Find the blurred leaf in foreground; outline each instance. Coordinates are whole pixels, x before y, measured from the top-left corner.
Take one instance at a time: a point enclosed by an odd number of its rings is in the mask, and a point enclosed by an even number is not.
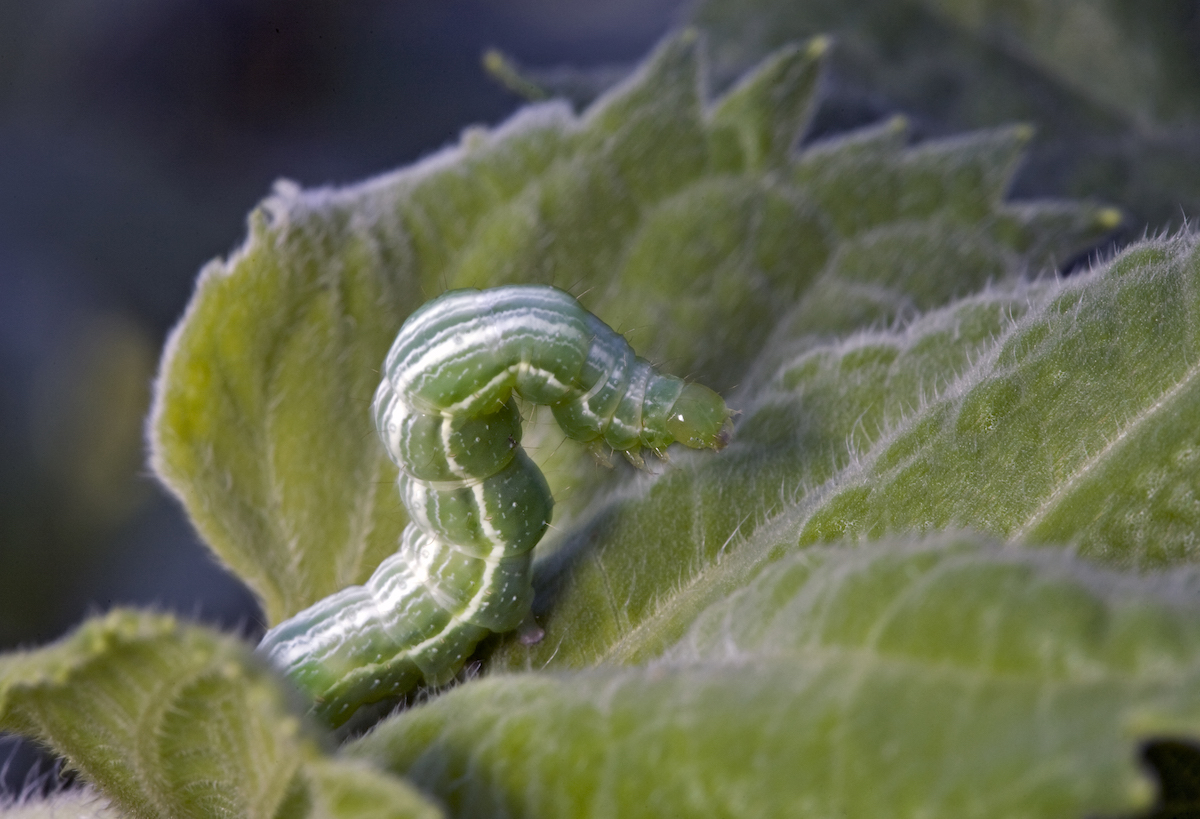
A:
[[[282,685],[235,638],[179,623],[171,616],[118,610],[89,621],[59,642],[41,649],[0,655],[0,729],[33,737],[53,749],[129,816],[149,817],[436,817],[439,812],[399,780],[364,766],[324,756],[319,735],[298,716],[303,708],[288,702]]]

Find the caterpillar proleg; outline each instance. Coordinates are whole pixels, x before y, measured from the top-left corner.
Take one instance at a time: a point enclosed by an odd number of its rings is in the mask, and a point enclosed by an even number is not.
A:
[[[550,522],[553,499],[542,474],[521,448],[521,418],[512,396],[549,407],[566,435],[596,447],[611,446],[639,465],[643,447],[662,455],[673,441],[694,448],[720,449],[728,441],[730,413],[719,395],[705,387],[657,372],[646,360],[637,357],[626,340],[564,292],[546,285],[513,285],[484,290],[452,290],[420,307],[405,323],[388,354],[371,412],[387,453],[400,468],[399,489],[410,519],[396,552],[384,560],[364,585],[347,587],[273,627],[257,649],[314,699],[316,712],[333,725],[342,724],[358,706],[408,691],[423,679],[434,685],[451,679],[487,633],[516,629],[530,609],[532,551]]]

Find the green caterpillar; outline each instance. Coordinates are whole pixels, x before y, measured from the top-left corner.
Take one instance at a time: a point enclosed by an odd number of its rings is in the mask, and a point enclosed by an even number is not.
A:
[[[485,635],[515,629],[530,611],[532,550],[547,529],[554,500],[540,471],[521,449],[521,419],[511,394],[533,403],[549,405],[563,432],[598,449],[610,446],[641,466],[640,450],[647,447],[661,456],[673,441],[695,448],[719,449],[728,441],[730,413],[721,397],[706,387],[656,372],[624,339],[565,292],[549,286],[515,285],[483,290],[452,290],[419,308],[404,324],[388,355],[371,411],[386,450],[400,468],[399,487],[410,518],[397,552],[383,561],[365,585],[343,589],[269,630],[257,650],[314,698],[316,712],[333,725],[344,723],[358,706],[408,691],[422,679],[434,685],[450,680]]]

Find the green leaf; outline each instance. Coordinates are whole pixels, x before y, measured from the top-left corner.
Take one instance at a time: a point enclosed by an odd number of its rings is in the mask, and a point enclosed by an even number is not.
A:
[[[401,782],[370,768],[325,758],[320,735],[299,716],[303,706],[290,702],[283,688],[239,640],[180,623],[170,616],[118,610],[89,621],[56,644],[38,650],[0,655],[0,729],[32,737],[54,749],[127,815],[141,817],[438,816],[438,812]]]
[[[740,84],[723,96],[712,112],[713,140],[719,142],[729,132],[738,143],[737,151],[748,167],[786,166],[791,157],[793,147],[811,116],[815,101],[813,91],[818,75],[814,59],[824,54],[828,47],[827,39],[817,37],[809,42],[806,48],[795,46],[785,47],[774,54]]]
[[[877,81],[875,87],[890,92],[906,80],[926,86],[910,90],[910,96],[937,93],[927,80],[931,74],[957,67],[974,80],[980,65],[991,65],[998,75],[989,81],[995,91],[1007,91],[1019,65],[1024,71],[1028,94],[1041,73],[1059,87],[1057,99],[1074,96],[1143,124],[1195,121],[1200,115],[1200,85],[1197,56],[1181,32],[1191,13],[1186,3],[1163,3],[1150,8],[1131,0],[1041,0],[1020,3],[1009,0],[857,0],[853,3],[817,2],[798,4],[767,0],[733,3],[723,0],[705,0],[693,10],[693,20],[714,35],[719,70],[728,71],[787,42],[828,32],[846,36],[848,53],[840,57],[854,73]],[[941,100],[942,108],[979,106],[979,100]],[[1007,100],[1003,97],[984,101],[1000,113]],[[916,51],[920,45],[927,49],[923,66]],[[965,54],[964,44],[973,44],[976,55]],[[882,70],[890,69],[900,76],[887,76]],[[1049,111],[1051,100],[1040,101]]]
[[[1164,4],[1150,12],[1146,6],[1126,0],[1041,0],[1035,3],[1015,3],[998,0],[983,3],[960,0],[923,0],[923,5],[983,41],[1007,51],[1021,61],[1034,66],[1102,106],[1119,109],[1131,118],[1148,124],[1200,119],[1200,62],[1179,31],[1191,12],[1185,4]]]
[[[531,101],[560,98],[570,101],[575,107],[585,107],[605,92],[618,84],[632,72],[633,64],[621,64],[581,67],[565,65],[544,69],[519,64],[514,58],[496,49],[490,49],[483,55],[483,67],[494,80],[514,94]]]
[[[1112,211],[1083,204],[1027,204],[1022,211],[1001,200],[1028,134],[1018,127],[909,147],[902,122],[790,153],[808,123],[824,40],[785,49],[711,105],[700,95],[702,65],[694,32],[666,41],[637,72],[578,117],[557,102],[527,109],[496,130],[470,129],[460,145],[416,165],[345,189],[302,192],[287,184],[252,215],[249,238],[230,259],[209,264],[163,359],[149,432],[154,469],[182,501],[209,546],[260,596],[272,624],[349,584],[360,583],[394,547],[406,518],[367,412],[384,352],[407,314],[445,288],[519,282],[551,283],[580,294],[586,306],[627,335],[640,354],[723,391],[742,383],[774,331],[793,312],[841,302],[839,270],[858,277],[868,300],[824,328],[839,335],[918,307],[934,307],[988,280],[1006,280],[1085,247],[1114,226]],[[560,502],[561,530],[603,489],[629,480],[628,472],[604,473],[553,430],[537,424],[526,438]],[[874,270],[919,257],[930,265],[920,280],[860,281]]]
[[[311,816],[332,819],[436,819],[445,815],[407,783],[372,766],[345,759],[327,759],[310,763],[306,768],[311,802]]]
[[[390,472],[364,422],[384,351],[404,314],[416,306],[403,237],[392,238],[380,231],[355,232],[353,214],[329,194],[321,207],[282,187],[276,200],[253,214],[249,243],[228,266],[213,262],[202,273],[190,309],[168,344],[151,421],[152,461],[157,474],[184,499],[195,524],[221,558],[261,597],[272,621],[363,577],[391,550],[405,521],[398,508]]]
[[[1030,543],[1069,546],[1080,554],[1119,566],[1145,568],[1195,563],[1200,514],[1196,461],[1200,448],[1200,253],[1193,237],[1141,243],[1090,274],[996,286],[891,330],[866,331],[836,339],[780,334],[735,405],[743,409],[730,446],[717,456],[682,456],[657,480],[631,484],[589,506],[535,572],[536,611],[547,638],[532,648],[507,638],[490,662],[505,668],[580,667],[599,661],[639,661],[658,655],[713,597],[737,588],[781,553],[813,544],[966,527]]]
[[[1033,151],[1023,188],[1041,195],[1096,197],[1131,211],[1129,236],[1179,223],[1200,213],[1200,57],[1190,37],[1195,11],[1192,2],[1163,2],[1149,6],[1137,0],[864,0],[841,3],[834,0],[704,0],[691,6],[689,18],[710,38],[718,87],[731,82],[742,70],[786,43],[819,35],[832,35],[830,96],[820,118],[829,125],[863,121],[893,110],[909,112],[934,133],[991,127],[1016,120],[1035,123],[1042,135]]]
[[[1136,757],[1139,743],[1156,736],[1195,736],[1200,729],[1200,623],[1196,573],[1138,580],[1098,571],[1073,558],[960,536],[859,547],[814,548],[771,561],[746,584],[713,600],[660,660],[644,667],[492,676],[391,719],[348,751],[405,774],[444,800],[452,815],[690,816],[741,815],[988,817],[1110,815],[1148,808],[1155,788]],[[775,543],[785,554],[795,547],[784,537]]]

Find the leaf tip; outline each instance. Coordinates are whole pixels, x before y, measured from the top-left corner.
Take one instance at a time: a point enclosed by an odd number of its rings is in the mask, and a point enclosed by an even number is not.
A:
[[[1120,226],[1124,220],[1124,214],[1120,209],[1113,207],[1106,207],[1100,209],[1096,214],[1096,222],[1099,227],[1105,230],[1113,230]]]
[[[1028,143],[1032,140],[1036,133],[1035,127],[1028,123],[1020,123],[1012,127],[1012,132],[1015,140],[1023,145]]]
[[[833,39],[828,35],[819,35],[810,39],[805,49],[806,56],[811,59],[815,60],[824,56],[832,46]]]
[[[700,36],[700,31],[698,27],[694,26],[687,26],[681,30],[676,40],[679,46],[691,46],[696,44]]]
[[[486,73],[506,89],[530,101],[546,100],[550,95],[546,89],[528,77],[514,61],[498,49],[488,48],[482,56],[482,65]]]

